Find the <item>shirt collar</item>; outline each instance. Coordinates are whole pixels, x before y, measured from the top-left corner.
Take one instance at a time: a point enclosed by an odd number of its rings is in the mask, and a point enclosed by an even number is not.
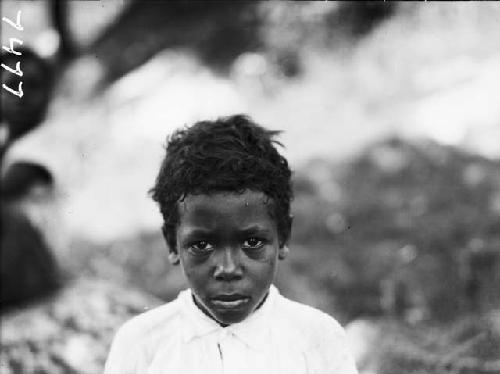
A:
[[[270,323],[269,319],[276,299],[279,295],[279,292],[275,286],[271,285],[269,292],[263,304],[259,308],[243,321],[226,327],[222,327],[200,310],[193,301],[192,294],[190,289],[181,292],[179,296],[186,320],[185,326],[183,326],[183,336],[184,342],[188,342],[194,339],[215,333],[220,333],[231,334],[235,336],[253,349],[261,350],[268,334]]]

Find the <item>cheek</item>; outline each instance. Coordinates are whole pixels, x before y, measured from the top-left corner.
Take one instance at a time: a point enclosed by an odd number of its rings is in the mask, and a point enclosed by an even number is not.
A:
[[[244,251],[243,256],[249,260],[254,261],[260,263],[265,263],[270,264],[277,261],[278,253],[278,248],[273,245],[267,244],[262,250],[256,251]]]
[[[190,283],[195,284],[204,283],[208,275],[207,275],[210,269],[207,261],[203,261],[199,259],[194,259],[187,255],[181,255],[181,267],[184,274]]]
[[[271,266],[274,266],[277,261],[278,255],[278,249],[274,247],[271,247],[263,253],[261,260],[262,262],[267,264]]]
[[[256,258],[251,258],[247,263],[248,271],[254,274],[258,274],[258,276],[264,279],[268,276],[272,276],[274,273],[277,266],[277,252],[273,251],[269,251],[271,252],[266,252],[261,254]]]

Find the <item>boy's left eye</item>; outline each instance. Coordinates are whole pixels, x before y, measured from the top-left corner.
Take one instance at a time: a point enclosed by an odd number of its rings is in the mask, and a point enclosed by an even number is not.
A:
[[[262,240],[255,238],[249,238],[245,240],[243,244],[243,248],[257,249],[262,247],[264,244]]]

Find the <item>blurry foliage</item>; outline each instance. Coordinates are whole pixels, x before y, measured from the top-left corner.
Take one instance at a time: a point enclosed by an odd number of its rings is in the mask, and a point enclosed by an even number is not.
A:
[[[413,302],[428,310],[431,318],[446,319],[455,317],[464,310],[464,285],[461,278],[461,262],[466,254],[476,246],[498,252],[500,240],[500,210],[495,202],[500,193],[500,164],[456,149],[429,142],[411,144],[398,139],[391,139],[368,148],[360,157],[341,165],[329,165],[322,161],[313,162],[297,173],[302,192],[298,191],[295,203],[295,222],[294,241],[311,247],[311,263],[325,263],[325,258],[334,258],[340,262],[336,267],[343,267],[344,276],[332,276],[327,269],[310,273],[334,294],[346,294],[339,301],[343,307],[350,305],[354,308],[347,311],[351,318],[367,312],[363,301],[354,299],[378,295],[378,288],[383,280],[394,276],[404,283],[415,296]],[[316,181],[314,187],[305,183],[308,178]],[[491,284],[492,288],[500,291],[500,284]],[[311,193],[315,186],[317,193]]]
[[[283,47],[299,48],[307,43],[311,43],[324,46],[330,46],[343,40],[352,42],[370,33],[379,24],[393,15],[397,9],[397,4],[383,2],[363,1],[356,2],[342,1],[340,2],[296,2],[292,3],[280,2],[263,2],[260,7],[259,12],[263,20],[263,38],[271,45],[278,48]]]
[[[498,313],[492,313],[481,318],[473,317],[466,317],[444,327],[422,327],[418,329],[398,323],[390,322],[378,322],[383,335],[376,350],[379,357],[377,371],[386,374],[398,374],[402,373],[415,374],[492,374],[500,371],[500,331],[498,330],[500,321]]]
[[[68,270],[71,274],[91,278],[95,277],[109,281],[113,281],[129,286],[137,287],[165,300],[171,300],[175,298],[180,290],[186,287],[184,279],[180,271],[176,271],[167,259],[168,251],[159,229],[156,233],[143,233],[131,238],[124,238],[111,244],[96,246],[95,244],[84,241],[76,241],[70,246],[68,255],[70,259]]]
[[[105,66],[105,83],[109,84],[145,62],[164,49],[184,49],[197,56],[203,64],[220,73],[228,73],[234,61],[241,55],[248,52],[259,52],[267,55],[285,77],[290,78],[300,75],[302,71],[301,54],[304,45],[318,43],[323,47],[329,47],[343,40],[350,43],[372,31],[379,23],[393,14],[397,6],[381,2],[343,2],[328,4],[324,2],[275,2],[242,1],[234,2],[225,1],[209,2],[175,1],[131,1],[124,11],[85,52],[98,58]]]
[[[58,294],[30,308],[19,310],[2,316],[2,323],[0,369],[1,374],[36,373],[40,374],[79,373],[102,373],[105,361],[114,335],[119,327],[133,316],[159,305],[160,301],[140,291],[99,280],[80,280],[70,283]]]
[[[396,9],[397,4],[391,2],[369,1],[359,1],[354,3],[346,1],[341,1],[337,12],[328,14],[326,18],[326,23],[328,27],[330,36],[331,37],[334,30],[339,29],[345,34],[352,37],[360,37],[366,35],[376,27],[379,23],[393,15]]]
[[[326,49],[351,47],[359,40],[375,29],[379,24],[393,15],[397,9],[397,5],[393,3],[368,1],[358,2],[263,2],[258,10],[261,20],[260,33],[265,52],[276,65],[286,78],[293,78],[298,76],[303,72],[302,57],[305,48],[317,47]]]
[[[245,1],[232,2],[226,1],[211,2],[173,1],[132,1],[124,11],[86,51],[97,57],[106,67],[106,83],[110,83],[142,64],[164,49],[183,49],[198,56],[203,63],[216,71],[226,72],[234,60],[244,52],[258,49],[262,44],[258,34],[260,20],[255,12],[259,2]]]

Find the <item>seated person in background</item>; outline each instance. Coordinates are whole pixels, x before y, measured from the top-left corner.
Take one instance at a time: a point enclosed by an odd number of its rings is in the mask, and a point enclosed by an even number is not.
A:
[[[152,193],[153,199],[158,202],[164,220],[163,233],[169,252],[169,261],[180,265],[190,287],[171,302],[133,318],[120,328],[114,339],[105,368],[105,374],[156,373],[269,373],[278,374],[309,373],[356,374],[357,370],[347,345],[344,331],[334,318],[318,310],[283,297],[272,284],[278,262],[286,257],[291,228],[290,201],[292,197],[291,174],[287,161],[275,149],[273,137],[279,132],[266,130],[241,114],[212,121],[203,121],[176,132],[169,138],[164,159]]]

